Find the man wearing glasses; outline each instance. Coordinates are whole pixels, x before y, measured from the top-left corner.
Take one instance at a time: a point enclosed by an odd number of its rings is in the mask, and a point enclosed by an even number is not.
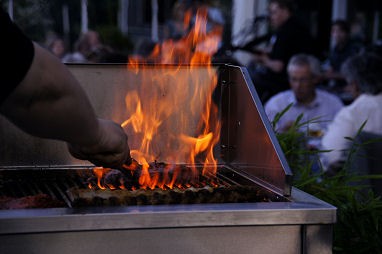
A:
[[[281,112],[289,106],[291,107],[281,116],[276,125],[276,130],[282,132],[288,130],[300,115],[302,115],[301,122],[310,122],[302,127],[308,127],[312,131],[314,130],[316,136],[322,136],[329,122],[332,121],[337,112],[343,107],[342,101],[336,96],[320,89],[316,88],[321,76],[320,63],[316,58],[310,55],[302,54],[297,54],[292,57],[287,66],[287,71],[290,85],[290,89],[279,93],[270,98],[265,105],[265,111],[270,121],[273,121],[276,115]]]

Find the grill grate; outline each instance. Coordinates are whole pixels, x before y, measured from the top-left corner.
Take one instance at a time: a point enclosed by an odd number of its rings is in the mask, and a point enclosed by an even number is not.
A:
[[[5,197],[18,198],[37,195],[40,194],[46,194],[57,200],[65,202],[68,207],[73,207],[66,191],[71,188],[86,188],[86,176],[91,174],[91,168],[80,168],[76,167],[72,168],[50,168],[52,167],[35,168],[19,167],[15,169],[0,170],[0,197]]]
[[[77,206],[73,198],[73,192],[80,195],[89,195],[93,198],[97,199],[99,194],[101,196],[110,195],[109,199],[118,199],[127,197],[130,198],[128,191],[111,191],[105,192],[98,190],[89,190],[87,180],[93,175],[91,167],[70,167],[66,168],[50,167],[31,168],[24,167],[20,168],[14,168],[0,169],[0,197],[10,197],[19,198],[28,196],[32,196],[40,194],[46,194],[55,199],[64,202],[68,208]],[[225,192],[224,188],[228,189],[232,186],[248,186],[255,185],[257,189],[250,190],[258,190],[263,200],[274,201],[287,201],[285,197],[280,196],[253,183],[236,174],[231,170],[225,166],[220,166],[218,171],[217,178],[222,191]],[[84,203],[92,206],[95,200],[91,200]],[[152,193],[145,192],[150,196],[155,195],[156,191]],[[110,206],[110,203],[100,202]],[[206,177],[200,176],[202,181]],[[121,203],[127,204],[125,201]]]

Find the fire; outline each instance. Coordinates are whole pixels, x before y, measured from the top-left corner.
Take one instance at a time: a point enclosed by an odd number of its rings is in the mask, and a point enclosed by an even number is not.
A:
[[[107,173],[107,172],[111,170],[110,169],[101,167],[94,167],[93,170],[93,172],[97,178],[97,186],[101,189],[106,189],[106,187],[104,187],[101,183],[101,179],[103,175]]]
[[[203,165],[202,174],[215,175],[217,168],[217,161],[214,157],[214,147],[218,142],[220,134],[220,126],[217,107],[212,100],[212,95],[217,83],[217,76],[216,71],[211,65],[212,56],[217,52],[222,33],[221,27],[207,31],[207,8],[201,8],[196,13],[195,19],[191,18],[191,10],[185,15],[184,24],[188,27],[191,20],[195,22],[189,34],[178,40],[168,40],[156,45],[148,58],[134,57],[129,58],[128,71],[138,76],[140,82],[133,91],[129,91],[125,98],[126,113],[129,117],[121,125],[129,135],[131,155],[139,165],[141,170],[139,180],[140,188],[173,188],[177,179],[182,172],[173,168],[178,163],[185,163],[191,165],[190,181],[197,179],[200,173],[195,165]],[[162,175],[150,172],[150,163],[159,159],[170,163],[163,170]],[[97,177],[102,178],[107,170],[96,167],[93,171]],[[137,169],[137,163],[124,167],[128,171],[133,171]],[[98,187],[105,188],[101,185],[98,179]],[[164,68],[163,64],[172,64]]]

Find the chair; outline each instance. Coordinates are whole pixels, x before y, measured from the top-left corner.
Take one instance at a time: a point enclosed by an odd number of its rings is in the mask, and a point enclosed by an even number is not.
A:
[[[361,175],[376,175],[378,174],[382,176],[382,135],[378,135],[373,133],[365,132],[361,132],[355,140],[360,146],[355,154],[351,169],[352,172]],[[369,179],[361,184],[368,184],[372,189],[376,195],[382,196],[382,179]]]

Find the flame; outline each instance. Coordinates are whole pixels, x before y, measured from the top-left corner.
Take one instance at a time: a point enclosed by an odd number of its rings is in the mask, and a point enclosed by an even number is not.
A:
[[[97,186],[101,189],[106,189],[106,187],[101,184],[101,180],[103,175],[104,175],[109,171],[111,170],[108,168],[98,167],[94,167],[93,170],[94,175],[97,177]]]
[[[145,59],[139,56],[129,58],[128,70],[141,78],[136,90],[129,91],[125,98],[126,111],[129,116],[121,125],[129,135],[138,141],[131,145],[131,155],[141,167],[139,182],[141,188],[172,188],[177,184],[176,180],[182,172],[174,168],[174,164],[181,162],[191,165],[190,179],[197,179],[199,175],[196,165],[203,165],[202,173],[216,174],[217,166],[217,161],[214,157],[213,149],[219,139],[220,133],[220,125],[217,107],[212,101],[212,94],[217,83],[217,76],[216,71],[211,65],[212,56],[217,52],[222,33],[222,27],[217,27],[207,32],[207,8],[200,8],[196,13],[193,26],[187,35],[176,41],[170,39],[156,45],[149,56]],[[150,162],[156,161],[159,157],[163,161],[170,162],[163,170],[162,174],[150,172]],[[188,28],[192,20],[192,13],[189,9],[184,18],[184,28]],[[138,164],[134,163],[123,167],[127,170],[135,171]],[[107,172],[96,167],[93,172],[100,177]],[[172,64],[167,68],[160,68],[164,64]],[[143,71],[148,72],[152,75],[141,75]],[[98,179],[98,187],[106,188],[100,184]],[[150,65],[144,63],[155,63],[158,65]]]

